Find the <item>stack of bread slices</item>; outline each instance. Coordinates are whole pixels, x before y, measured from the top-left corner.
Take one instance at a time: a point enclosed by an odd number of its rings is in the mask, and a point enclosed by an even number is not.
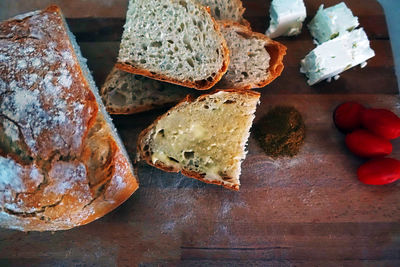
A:
[[[264,87],[281,74],[286,47],[262,34],[253,32],[248,21],[243,18],[244,9],[240,0],[131,0],[129,4],[117,63],[107,78],[101,90],[101,95],[108,111],[113,114],[131,114],[174,103],[181,102],[143,131],[138,140],[138,151],[143,159],[149,164],[166,171],[181,172],[185,175],[209,183],[220,184],[230,189],[239,190],[240,163],[245,159],[245,147],[260,94],[248,89]],[[200,90],[213,89],[195,100],[184,95],[198,96]]]
[[[137,147],[141,158],[150,164],[165,171],[180,172],[184,175],[239,191],[241,164],[246,154],[245,147],[260,94],[249,89],[265,86],[281,74],[283,67],[282,60],[286,50],[284,46],[261,34],[252,32],[250,25],[243,17],[244,8],[239,0],[130,0],[118,60],[99,94],[79,48],[58,6],[51,6],[46,9],[21,15],[0,23],[0,226],[26,231],[63,230],[88,223],[111,211],[127,199],[138,187],[135,170],[106,110],[112,114],[130,114],[180,102],[140,133]],[[200,90],[211,90],[206,94],[200,95]]]

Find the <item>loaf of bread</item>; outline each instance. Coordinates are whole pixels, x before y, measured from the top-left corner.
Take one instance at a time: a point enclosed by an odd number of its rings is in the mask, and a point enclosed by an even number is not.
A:
[[[100,91],[100,94],[108,112],[112,114],[132,114],[166,106],[171,106],[177,103],[186,97],[186,94],[197,95],[199,91],[192,89],[168,83],[155,80],[142,76],[122,71],[114,67],[107,77],[105,82]]]
[[[239,190],[240,184],[239,178],[241,170],[241,163],[244,159],[246,154],[245,148],[249,133],[260,94],[250,90],[227,90],[201,96],[194,100],[190,97],[187,98],[158,119],[140,134],[138,140],[138,154],[149,164],[169,172],[180,172],[186,176],[198,179],[207,183],[218,184],[230,189]]]
[[[229,21],[219,21],[221,31],[226,39],[230,53],[230,63],[227,71],[215,88],[224,89],[230,88],[235,89],[247,89],[264,87],[278,77],[281,73],[284,67],[283,62],[283,58],[286,53],[286,47],[280,43],[272,40],[263,34],[254,32],[242,25]]]
[[[117,207],[139,187],[133,169],[123,146],[102,103],[96,87],[76,42],[69,30],[58,7],[51,6],[42,11],[37,11],[18,16],[0,24],[0,227],[29,231],[62,230],[89,223]]]
[[[196,0],[202,5],[210,8],[211,15],[217,20],[227,20],[236,22],[246,26],[250,28],[250,24],[243,16],[245,9],[242,4],[241,0]]]
[[[120,47],[117,68],[125,71],[184,86],[199,89],[209,89],[218,82],[226,71],[229,64],[229,53],[226,42],[221,33],[218,26],[205,7],[192,0],[130,0],[128,8],[126,21]]]

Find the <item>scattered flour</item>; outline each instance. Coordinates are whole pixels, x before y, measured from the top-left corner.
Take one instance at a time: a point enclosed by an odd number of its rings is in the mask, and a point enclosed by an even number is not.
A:
[[[86,170],[85,166],[81,163],[77,164],[76,163],[62,162],[57,162],[49,172],[49,176],[51,179],[50,184],[45,189],[44,193],[47,194],[52,193],[61,195],[66,193],[66,192],[74,187],[74,186],[86,183]]]
[[[4,133],[14,142],[19,140],[19,132],[18,128],[15,124],[10,121],[6,119],[4,119],[3,118],[2,123],[4,129]]]
[[[0,155],[0,201],[1,199],[1,194],[4,194],[12,189],[13,191],[20,192],[26,190],[25,186],[21,178],[21,170],[22,170],[21,166],[11,159],[2,157]]]

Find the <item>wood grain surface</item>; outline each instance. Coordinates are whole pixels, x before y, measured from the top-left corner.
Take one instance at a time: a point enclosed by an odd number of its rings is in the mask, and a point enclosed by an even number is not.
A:
[[[303,114],[307,130],[306,143],[297,157],[272,160],[265,155],[252,135],[249,140],[247,157],[242,166],[241,189],[235,192],[179,175],[167,173],[141,163],[136,164],[141,187],[131,198],[116,210],[91,224],[67,231],[51,233],[23,233],[0,228],[0,266],[102,266],[165,265],[198,266],[202,265],[283,266],[400,266],[400,183],[377,187],[364,185],[357,181],[356,170],[363,160],[351,155],[344,145],[344,136],[335,129],[332,120],[332,112],[339,103],[350,100],[358,101],[368,106],[389,108],[400,115],[398,88],[394,72],[393,59],[384,14],[379,4],[373,0],[347,0],[346,3],[359,18],[369,37],[376,55],[363,70],[357,67],[342,74],[340,80],[309,87],[304,76],[299,73],[299,62],[314,46],[308,31],[304,28],[302,34],[296,38],[277,38],[288,47],[283,74],[273,83],[258,91],[262,92],[261,104],[256,112],[256,121],[275,105],[293,105]],[[41,8],[50,3],[56,3],[61,6],[88,62],[98,86],[102,85],[116,58],[127,4],[127,0],[45,1],[24,1],[2,0],[0,4],[0,18],[4,19],[25,11]],[[132,160],[135,158],[135,146],[138,133],[165,111],[166,109],[128,116],[115,116],[114,121]],[[268,25],[268,0],[244,0],[245,14],[255,31],[264,32]],[[330,6],[341,1],[307,0],[308,22],[321,3]],[[400,140],[394,140],[392,157],[400,159]]]

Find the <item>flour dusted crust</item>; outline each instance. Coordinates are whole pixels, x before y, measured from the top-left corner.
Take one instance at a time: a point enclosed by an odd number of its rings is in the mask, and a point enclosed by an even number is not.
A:
[[[138,187],[131,165],[113,128],[107,121],[107,116],[93,89],[85,71],[80,66],[80,51],[74,51],[74,40],[69,40],[69,32],[58,7],[52,5],[46,9],[21,15],[0,24],[0,226],[25,231],[63,230],[88,223],[100,217],[115,208],[129,197]]]
[[[240,68],[233,70],[235,64],[234,59],[239,56],[234,54],[235,52],[230,51],[231,55],[231,61],[227,71],[215,88],[222,89],[234,88],[235,89],[248,89],[264,87],[281,75],[284,67],[283,62],[283,58],[286,54],[286,47],[280,43],[273,40],[261,33],[254,32],[248,27],[232,21],[223,20],[218,22],[223,32],[231,33],[234,32],[242,38],[250,40],[251,39],[257,40],[259,42],[263,42],[264,48],[269,56],[269,62],[268,66],[265,70],[265,74],[263,75],[263,79],[257,79],[245,78],[241,83],[230,79],[238,77],[229,72],[248,72],[254,70],[257,66],[253,66],[248,62],[249,58],[240,59],[250,65],[240,64]],[[242,41],[238,40],[233,42],[233,45],[238,45]],[[247,57],[247,55],[243,55],[243,57]],[[263,59],[268,61],[268,58]]]

